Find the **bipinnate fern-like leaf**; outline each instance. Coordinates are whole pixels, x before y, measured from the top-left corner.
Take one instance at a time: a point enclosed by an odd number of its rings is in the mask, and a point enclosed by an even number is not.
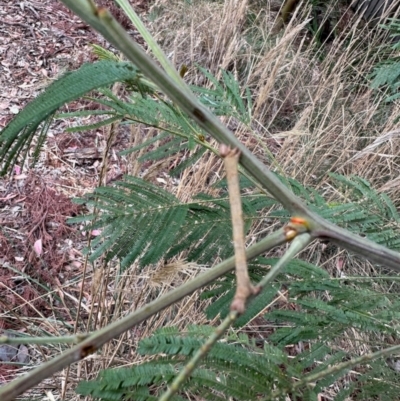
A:
[[[289,178],[287,181],[295,194],[304,200],[308,207],[326,219],[357,234],[363,235],[376,242],[394,250],[400,250],[400,217],[395,206],[386,194],[377,192],[368,181],[356,176],[351,176],[347,177],[337,174],[331,173],[332,186],[336,188],[338,196],[334,197],[338,200],[328,202],[312,188],[305,187],[296,180]],[[290,216],[286,210],[278,209],[272,211],[268,217],[274,217],[286,221]]]
[[[239,400],[250,400],[259,395],[268,394],[273,375],[282,376],[279,365],[287,362],[287,356],[279,350],[272,352],[272,359],[268,354],[274,347],[268,346],[265,351],[258,349],[257,355],[255,345],[244,336],[234,339],[232,335],[228,342],[218,342],[200,366],[183,386],[185,392],[189,391],[209,400],[224,400],[229,396]],[[162,329],[149,338],[141,341],[139,345],[139,352],[147,355],[162,355],[152,362],[131,368],[103,371],[96,381],[80,383],[77,389],[78,394],[89,395],[106,400],[111,400],[110,396],[135,394],[135,390],[146,384],[150,386],[155,384],[159,388],[158,392],[162,391],[188,359],[201,345],[206,337],[204,330],[189,329],[188,333],[184,335],[169,332]]]
[[[400,64],[398,60],[393,60],[391,61],[387,61],[379,65],[371,76],[373,79],[371,86],[374,90],[384,85],[387,85],[393,89],[399,85],[400,73]]]
[[[398,91],[400,84],[400,59],[398,55],[399,45],[398,39],[400,31],[399,18],[388,18],[389,23],[386,25],[382,25],[381,27],[390,31],[391,35],[390,36],[392,40],[389,40],[386,45],[386,48],[391,56],[385,58],[385,60],[374,66],[374,69],[368,78],[372,78],[371,87],[373,89],[378,89],[384,86],[388,89],[389,96],[386,98],[386,102],[392,102],[400,97]]]
[[[130,266],[134,261],[139,260],[141,266],[157,263],[162,258],[171,258],[185,249],[187,259],[199,263],[212,263],[217,256],[224,258],[231,256],[233,252],[231,236],[231,224],[229,204],[227,196],[223,198],[214,198],[200,193],[191,203],[182,203],[174,196],[167,191],[142,179],[130,176],[126,176],[123,181],[118,182],[112,187],[101,187],[77,202],[86,204],[99,209],[99,215],[94,214],[72,218],[70,222],[90,221],[91,230],[102,230],[101,234],[91,242],[91,259],[94,260],[104,254],[107,261],[115,257],[121,261],[122,269]],[[245,204],[244,211],[245,215],[250,216],[256,214],[249,204]]]
[[[128,369],[108,370],[101,372],[97,381],[81,382],[77,389],[78,393],[84,395],[90,395],[96,399],[101,399],[105,401],[115,401],[124,399],[141,400],[145,401],[149,400],[156,401],[158,397],[150,394],[150,386],[156,384],[162,383],[164,379],[167,383],[176,375],[176,370],[172,364],[149,364],[138,366],[136,370]],[[184,399],[176,395],[173,400],[180,401]]]
[[[309,341],[319,338],[323,338],[327,341],[333,341],[342,333],[349,328],[366,332],[392,335],[397,332],[400,320],[399,308],[400,304],[396,296],[379,292],[371,289],[368,282],[356,281],[347,285],[343,282],[318,275],[300,278],[294,270],[287,279],[281,275],[280,279],[290,282],[289,292],[290,296],[289,302],[295,307],[287,309],[272,310],[265,315],[265,319],[275,323],[285,321],[287,325],[276,330],[270,337],[271,341],[284,345],[296,343],[300,341]],[[291,266],[295,267],[297,260]]]
[[[118,120],[124,121],[120,124],[140,124],[158,129],[157,133],[142,144],[123,150],[120,154],[128,154],[145,148],[146,152],[137,160],[142,162],[148,160],[158,160],[183,151],[188,152],[170,173],[177,176],[186,168],[196,162],[210,146],[205,140],[206,136],[203,130],[184,113],[170,102],[155,95],[154,89],[145,84],[141,84],[142,79],[137,79],[132,87],[128,80],[127,91],[131,90],[128,97],[123,99],[115,95],[110,89],[102,88],[97,91],[102,95],[88,98],[93,102],[97,103],[105,108],[102,114],[108,114],[109,118],[91,125],[83,126],[75,126],[69,129],[70,132],[88,130],[111,123]],[[222,80],[220,81],[207,71],[200,68],[206,77],[213,85],[212,89],[197,87],[192,88],[198,95],[200,101],[209,107],[217,114],[223,116],[233,116],[243,123],[249,125],[251,121],[251,96],[249,91],[245,90],[245,99],[242,95],[242,90],[238,82],[231,73],[221,70]],[[59,116],[63,118],[80,116],[84,114],[73,113],[63,113]],[[100,113],[86,110],[87,115]],[[109,59],[114,57],[106,52],[105,57]],[[153,146],[154,142],[159,142],[158,146]],[[102,55],[104,50],[100,50]]]
[[[338,392],[338,399],[349,397],[354,400],[381,399],[383,393],[388,400],[397,398],[396,373],[384,360],[373,361],[361,369],[353,368],[357,375],[347,376],[346,380],[340,380],[349,371],[346,367],[333,371],[325,370],[357,355],[354,350],[340,349],[341,337],[344,341],[347,330],[375,333],[379,335],[396,335],[400,316],[397,296],[381,293],[368,287],[368,282],[363,284],[354,279],[348,283],[330,278],[324,270],[300,260],[294,260],[276,280],[287,286],[287,306],[269,311],[265,316],[269,335],[263,339],[258,332],[254,339],[242,333],[231,332],[214,346],[182,388],[176,399],[190,399],[191,395],[210,400],[224,400],[228,397],[238,400],[284,400],[290,393],[291,399],[314,399],[325,390],[334,384]],[[101,400],[130,399],[153,400],[155,396],[161,394],[212,332],[213,328],[208,326],[188,326],[184,333],[175,327],[165,327],[154,332],[152,336],[141,340],[138,349],[139,354],[151,356],[153,361],[129,368],[102,371],[96,380],[80,383],[77,389],[78,394],[89,395]],[[261,258],[256,262],[260,266],[264,263],[270,265],[275,263],[276,259]],[[319,374],[320,378],[312,381],[312,387],[306,380],[308,375]],[[374,386],[369,383],[377,380],[387,384]]]
[[[229,204],[226,192],[222,191],[223,196],[216,198],[203,194],[196,196],[191,203],[183,204],[167,191],[139,178],[127,177],[112,188],[100,188],[80,202],[90,204],[100,210],[100,216],[90,215],[72,219],[71,221],[92,221],[92,229],[101,229],[103,234],[92,241],[91,256],[92,261],[105,253],[107,261],[117,256],[124,269],[140,258],[140,266],[156,263],[162,258],[169,259],[185,251],[187,260],[205,264],[212,263],[216,257],[226,258],[233,254],[231,239],[231,226]],[[355,177],[349,179],[338,175],[333,177],[338,183],[337,185],[347,202],[327,202],[313,190],[309,190],[294,180],[290,181],[292,188],[302,192],[305,199],[310,202],[318,197],[318,206],[313,207],[324,217],[345,226],[350,230],[359,234],[364,234],[378,242],[395,249],[400,249],[399,217],[395,207],[388,197],[378,193],[364,180],[360,181]],[[277,218],[285,221],[289,217],[286,210],[275,208],[276,201],[262,194],[250,194],[242,197],[246,229],[250,228],[253,220],[264,210],[269,210],[269,219]],[[223,314],[227,312],[232,291],[214,304]],[[240,324],[262,307],[258,306],[239,320]],[[263,273],[259,271],[252,280],[257,282]],[[247,180],[242,180],[243,187],[248,188],[251,183]],[[264,301],[270,300],[270,295],[263,293]],[[230,278],[229,287],[234,286]]]
[[[337,351],[322,342],[312,343],[294,357],[290,357],[285,347],[273,345],[268,339],[260,343],[243,334],[239,335],[232,333],[222,341],[217,342],[208,355],[200,362],[200,366],[195,370],[188,381],[184,383],[177,399],[190,399],[190,395],[209,400],[226,400],[229,396],[236,400],[250,401],[255,399],[272,400],[284,400],[289,393],[293,399],[315,399],[316,395],[337,381],[347,371],[343,369],[324,375],[310,387],[306,383],[302,386],[297,385],[308,374],[321,372],[328,366],[333,366],[349,356],[343,351]],[[190,326],[185,333],[181,333],[175,328],[165,328],[158,330],[150,337],[140,341],[138,350],[141,354],[154,356],[152,361],[130,368],[102,370],[97,380],[82,382],[77,386],[77,394],[90,395],[96,399],[106,400],[123,399],[135,399],[152,400],[163,392],[177,373],[204,342],[212,328],[201,326]],[[352,389],[357,400],[357,383],[342,390]],[[386,372],[388,368],[380,364],[376,367]],[[296,391],[291,389],[296,383]],[[369,395],[377,393],[372,390]]]
[[[122,62],[122,58],[117,56],[112,52],[106,49],[99,45],[95,44],[91,44],[92,49],[94,54],[98,57],[99,60],[116,61],[120,62],[121,60]]]
[[[147,151],[138,158],[139,163],[149,160],[158,160],[177,154],[181,151],[189,151],[190,155],[185,155],[175,168],[171,170],[171,174],[178,175],[182,170],[191,165],[202,156],[207,149],[207,146],[196,146],[196,144],[203,144],[204,133],[196,123],[190,122],[188,116],[183,113],[166,100],[161,100],[156,96],[147,96],[147,92],[152,94],[152,89],[144,85],[140,85],[141,80],[138,78],[127,99],[121,99],[110,90],[106,88],[99,89],[100,96],[88,98],[93,102],[102,106],[111,117],[95,124],[83,126],[76,126],[69,129],[70,132],[88,130],[111,123],[117,120],[123,120],[122,124],[140,124],[158,129],[156,134],[141,144],[121,151],[121,155],[132,153],[144,148]],[[75,112],[59,114],[63,118],[81,116]],[[86,111],[90,116],[90,109]],[[157,146],[152,145],[157,142]]]
[[[137,76],[137,69],[132,63],[126,62],[102,61],[97,63],[85,64],[77,70],[72,72],[68,72],[49,86],[46,90],[26,106],[0,133],[0,157],[2,160],[2,173],[6,172],[11,163],[15,163],[18,155],[26,153],[36,131],[41,123],[52,116],[58,108],[67,103],[80,97],[91,90],[106,86],[118,81],[136,80]]]
[[[239,83],[231,72],[221,70],[222,78],[220,81],[208,71],[202,67],[198,67],[203,74],[212,84],[214,88],[208,88],[193,86],[190,88],[199,95],[199,100],[217,115],[234,117],[246,125],[250,125],[251,121],[252,100],[250,91],[247,88],[243,91]],[[245,96],[242,95],[241,91],[245,92]]]
[[[395,295],[386,294],[371,290],[368,283],[358,283],[357,287],[353,285],[345,285],[341,282],[330,278],[327,272],[309,263],[297,259],[289,262],[283,273],[278,276],[278,282],[289,285],[290,302],[295,308],[272,310],[265,315],[265,319],[280,324],[283,320],[287,324],[270,335],[271,340],[283,345],[293,344],[302,341],[309,341],[322,337],[326,339],[333,340],[347,328],[351,327],[365,332],[378,333],[392,335],[397,332],[400,322],[399,302]],[[227,276],[217,283],[217,287],[203,293],[203,297],[214,297],[214,301],[206,310],[207,317],[211,319],[219,315],[223,317],[228,313],[230,302],[233,296],[232,289],[234,285],[233,277]],[[276,285],[264,290],[265,302],[254,301],[250,303],[246,312],[237,322],[238,327],[244,326],[262,311],[276,295],[277,288]],[[272,265],[276,264],[279,259],[259,257],[249,265],[252,279],[256,284],[264,274],[258,269],[264,265],[264,272]]]
[[[119,258],[123,268],[131,264],[140,257],[141,266],[157,262],[176,241],[177,234],[181,229],[189,209],[187,205],[181,203],[167,191],[138,178],[126,176],[124,180],[116,183],[115,187],[100,187],[92,194],[83,201],[101,209],[101,213],[96,221],[94,215],[88,216],[84,219],[93,220],[92,229],[102,229],[103,233],[92,242],[93,259],[104,253],[107,261],[115,257]]]

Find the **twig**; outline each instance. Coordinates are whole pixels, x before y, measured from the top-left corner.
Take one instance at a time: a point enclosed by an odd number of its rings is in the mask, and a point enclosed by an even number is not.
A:
[[[160,397],[159,401],[169,401],[172,397],[179,389],[184,382],[191,374],[194,370],[202,358],[210,351],[212,347],[222,336],[225,332],[236,319],[238,315],[238,311],[231,311],[228,315],[223,321],[215,330],[203,346],[201,346],[195,354],[182,370],[165,393]]]
[[[175,393],[176,394],[184,382],[192,373],[197,366],[201,359],[205,357],[211,349],[214,344],[221,338],[223,334],[233,323],[239,317],[239,312],[235,310],[230,312],[228,315],[213,333],[206,342],[194,355],[174,380],[168,389],[158,401],[169,401]],[[311,235],[307,233],[301,233],[303,229],[299,226],[298,236],[294,238],[289,248],[277,263],[260,282],[257,288],[261,288],[266,286],[272,282],[276,276],[296,254],[305,248],[311,242]],[[294,230],[290,227],[290,234]],[[249,296],[252,297],[257,294],[254,293]]]
[[[288,19],[291,12],[293,11],[297,4],[299,0],[287,0],[282,7],[280,12],[272,28],[271,32],[272,34],[276,34],[280,31],[284,24]]]
[[[41,345],[50,344],[78,344],[87,338],[91,333],[85,334],[79,334],[68,336],[52,337],[48,336],[44,337],[18,337],[0,336],[0,344],[30,344],[28,345],[37,344],[43,344]]]
[[[305,232],[304,233],[297,235],[293,240],[289,248],[285,253],[271,269],[265,277],[260,281],[258,285],[261,290],[263,288],[273,280],[287,263],[296,256],[296,254],[306,248],[312,240],[312,236],[309,233]]]
[[[245,251],[244,226],[238,172],[238,165],[240,154],[239,149],[231,149],[225,145],[221,145],[220,150],[220,154],[223,159],[227,177],[233,232],[233,241],[235,254],[236,270],[237,286],[235,295],[231,305],[231,310],[236,311],[241,314],[245,311],[246,302],[249,296],[259,293],[259,288],[252,286],[248,273],[246,256]]]

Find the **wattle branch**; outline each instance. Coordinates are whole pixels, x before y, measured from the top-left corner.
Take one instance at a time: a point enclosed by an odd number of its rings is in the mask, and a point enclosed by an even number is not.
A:
[[[184,111],[194,119],[197,123],[220,143],[239,150],[241,154],[240,165],[287,209],[295,216],[305,219],[312,237],[329,239],[346,249],[353,251],[375,262],[400,272],[400,253],[392,251],[365,238],[358,236],[331,223],[311,211],[261,162],[209,111],[199,102],[183,81],[178,84],[175,76],[171,77],[160,68],[129,36],[126,32],[105,8],[98,8],[89,0],[60,0],[86,22],[99,32],[131,61]]]

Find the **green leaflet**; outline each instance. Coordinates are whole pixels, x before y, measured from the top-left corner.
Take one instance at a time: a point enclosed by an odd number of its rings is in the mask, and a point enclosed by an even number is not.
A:
[[[191,399],[195,394],[206,400],[226,400],[229,396],[236,400],[284,400],[290,393],[293,399],[315,399],[313,395],[317,394],[338,381],[349,369],[345,368],[331,373],[325,371],[328,366],[335,366],[350,357],[349,353],[335,349],[319,341],[307,346],[295,356],[290,356],[290,348],[274,346],[268,339],[255,339],[243,334],[230,333],[224,340],[217,342],[206,358],[202,361],[189,380],[183,385],[182,390],[174,399]],[[78,394],[87,395],[107,401],[125,399],[155,400],[183,367],[210,334],[211,328],[207,326],[189,326],[185,333],[181,333],[177,328],[169,327],[158,330],[151,336],[139,341],[139,354],[153,356],[151,362],[146,362],[140,365],[127,368],[109,369],[102,371],[96,380],[80,382],[76,390]],[[379,386],[379,382],[389,380],[396,382],[395,375],[384,361],[375,360],[364,367],[364,374],[359,374],[353,384],[341,383],[344,393],[348,394],[347,389],[357,390],[351,396],[358,400],[373,399],[383,393],[388,395],[388,399],[396,399],[397,389]],[[313,382],[311,386],[305,382],[299,386],[308,376],[321,372],[325,373],[321,378]],[[372,383],[366,392],[368,382]],[[378,376],[378,383],[373,386]]]
[[[388,18],[389,23],[386,25],[381,25],[381,28],[385,29],[391,32],[390,36],[393,40],[388,40],[387,44],[383,44],[383,48],[389,53],[389,57],[385,57],[383,61],[375,65],[373,72],[367,77],[372,80],[370,84],[370,88],[377,90],[386,87],[388,96],[386,97],[385,101],[389,103],[394,101],[400,97],[398,90],[400,83],[400,59],[398,55],[399,45],[398,38],[400,30],[399,20],[396,18]]]
[[[82,126],[77,126],[66,129],[66,132],[82,132],[90,130],[97,129],[104,126],[109,125],[115,122],[120,120],[121,118],[120,116],[117,116],[102,120],[96,123]]]
[[[245,90],[245,98],[241,93],[243,90],[238,82],[232,73],[221,69],[222,77],[221,82],[205,69],[201,67],[197,67],[213,85],[214,89],[207,89],[203,87],[192,86],[191,88],[194,92],[199,94],[199,100],[217,115],[226,115],[235,117],[244,124],[249,125],[251,124],[251,107],[252,105],[251,94],[247,87]]]
[[[90,204],[101,211],[98,217],[92,214],[84,217],[80,216],[69,220],[70,222],[93,221],[90,229],[101,229],[102,233],[91,242],[91,249],[87,249],[92,261],[104,254],[106,262],[115,257],[121,261],[121,266],[124,270],[138,260],[142,267],[156,263],[163,257],[167,259],[174,257],[183,250],[188,251],[187,260],[199,263],[211,263],[218,256],[225,259],[233,254],[231,235],[231,222],[228,198],[215,198],[205,195],[198,195],[191,204],[182,203],[167,191],[140,178],[125,175],[123,181],[118,182],[112,187],[98,187],[93,194],[89,194],[76,202]],[[245,216],[250,218],[255,215],[255,210],[244,201],[244,210]]]
[[[227,342],[218,342],[198,368],[194,371],[190,380],[184,384],[183,388],[193,393],[201,394],[204,399],[211,400],[225,400],[228,395],[240,400],[256,399],[259,395],[268,393],[274,377],[281,377],[280,384],[287,384],[286,378],[281,376],[279,364],[287,364],[287,356],[279,350],[272,346],[266,347],[265,351],[256,347],[252,341],[245,335],[236,336],[232,333]],[[156,384],[163,387],[174,377],[177,371],[202,344],[213,329],[207,326],[189,326],[187,334],[182,334],[177,331],[166,328],[159,330],[150,337],[142,340],[139,344],[139,352],[143,355],[155,355],[156,359],[152,362],[131,368],[102,371],[98,379],[87,382],[81,382],[77,389],[78,394],[91,395],[107,401],[118,394],[120,397],[130,392],[136,395],[136,391]],[[152,399],[149,393],[147,399]]]
[[[40,123],[47,119],[61,106],[77,98],[94,89],[109,85],[118,81],[134,80],[137,76],[138,70],[134,65],[128,62],[100,61],[101,62],[85,64],[77,70],[72,72],[68,72],[49,86],[46,90],[30,103],[4,128],[0,134],[0,157],[3,161],[1,173],[4,174],[12,163],[16,163],[15,156],[28,147]]]

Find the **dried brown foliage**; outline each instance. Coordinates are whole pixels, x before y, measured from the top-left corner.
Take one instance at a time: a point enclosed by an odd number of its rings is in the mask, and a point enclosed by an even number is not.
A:
[[[21,277],[15,277],[16,273],[5,267],[0,267],[0,278],[3,288],[1,301],[4,308],[11,309],[21,306],[23,315],[28,316],[36,315],[35,309],[39,309],[44,315],[51,312],[43,296],[46,292],[38,283],[53,288],[61,285],[71,278],[71,271],[68,267],[67,241],[77,241],[77,233],[76,228],[68,225],[66,219],[77,214],[80,209],[68,197],[56,190],[38,174],[32,171],[28,174],[21,187],[14,186],[14,191],[18,190],[17,200],[13,198],[5,202],[4,209],[16,208],[20,211],[7,221],[3,221],[3,233],[0,237],[2,262],[20,271],[32,280],[26,280]],[[42,251],[39,255],[35,247],[37,240],[41,242]],[[7,238],[4,233],[8,233]]]

